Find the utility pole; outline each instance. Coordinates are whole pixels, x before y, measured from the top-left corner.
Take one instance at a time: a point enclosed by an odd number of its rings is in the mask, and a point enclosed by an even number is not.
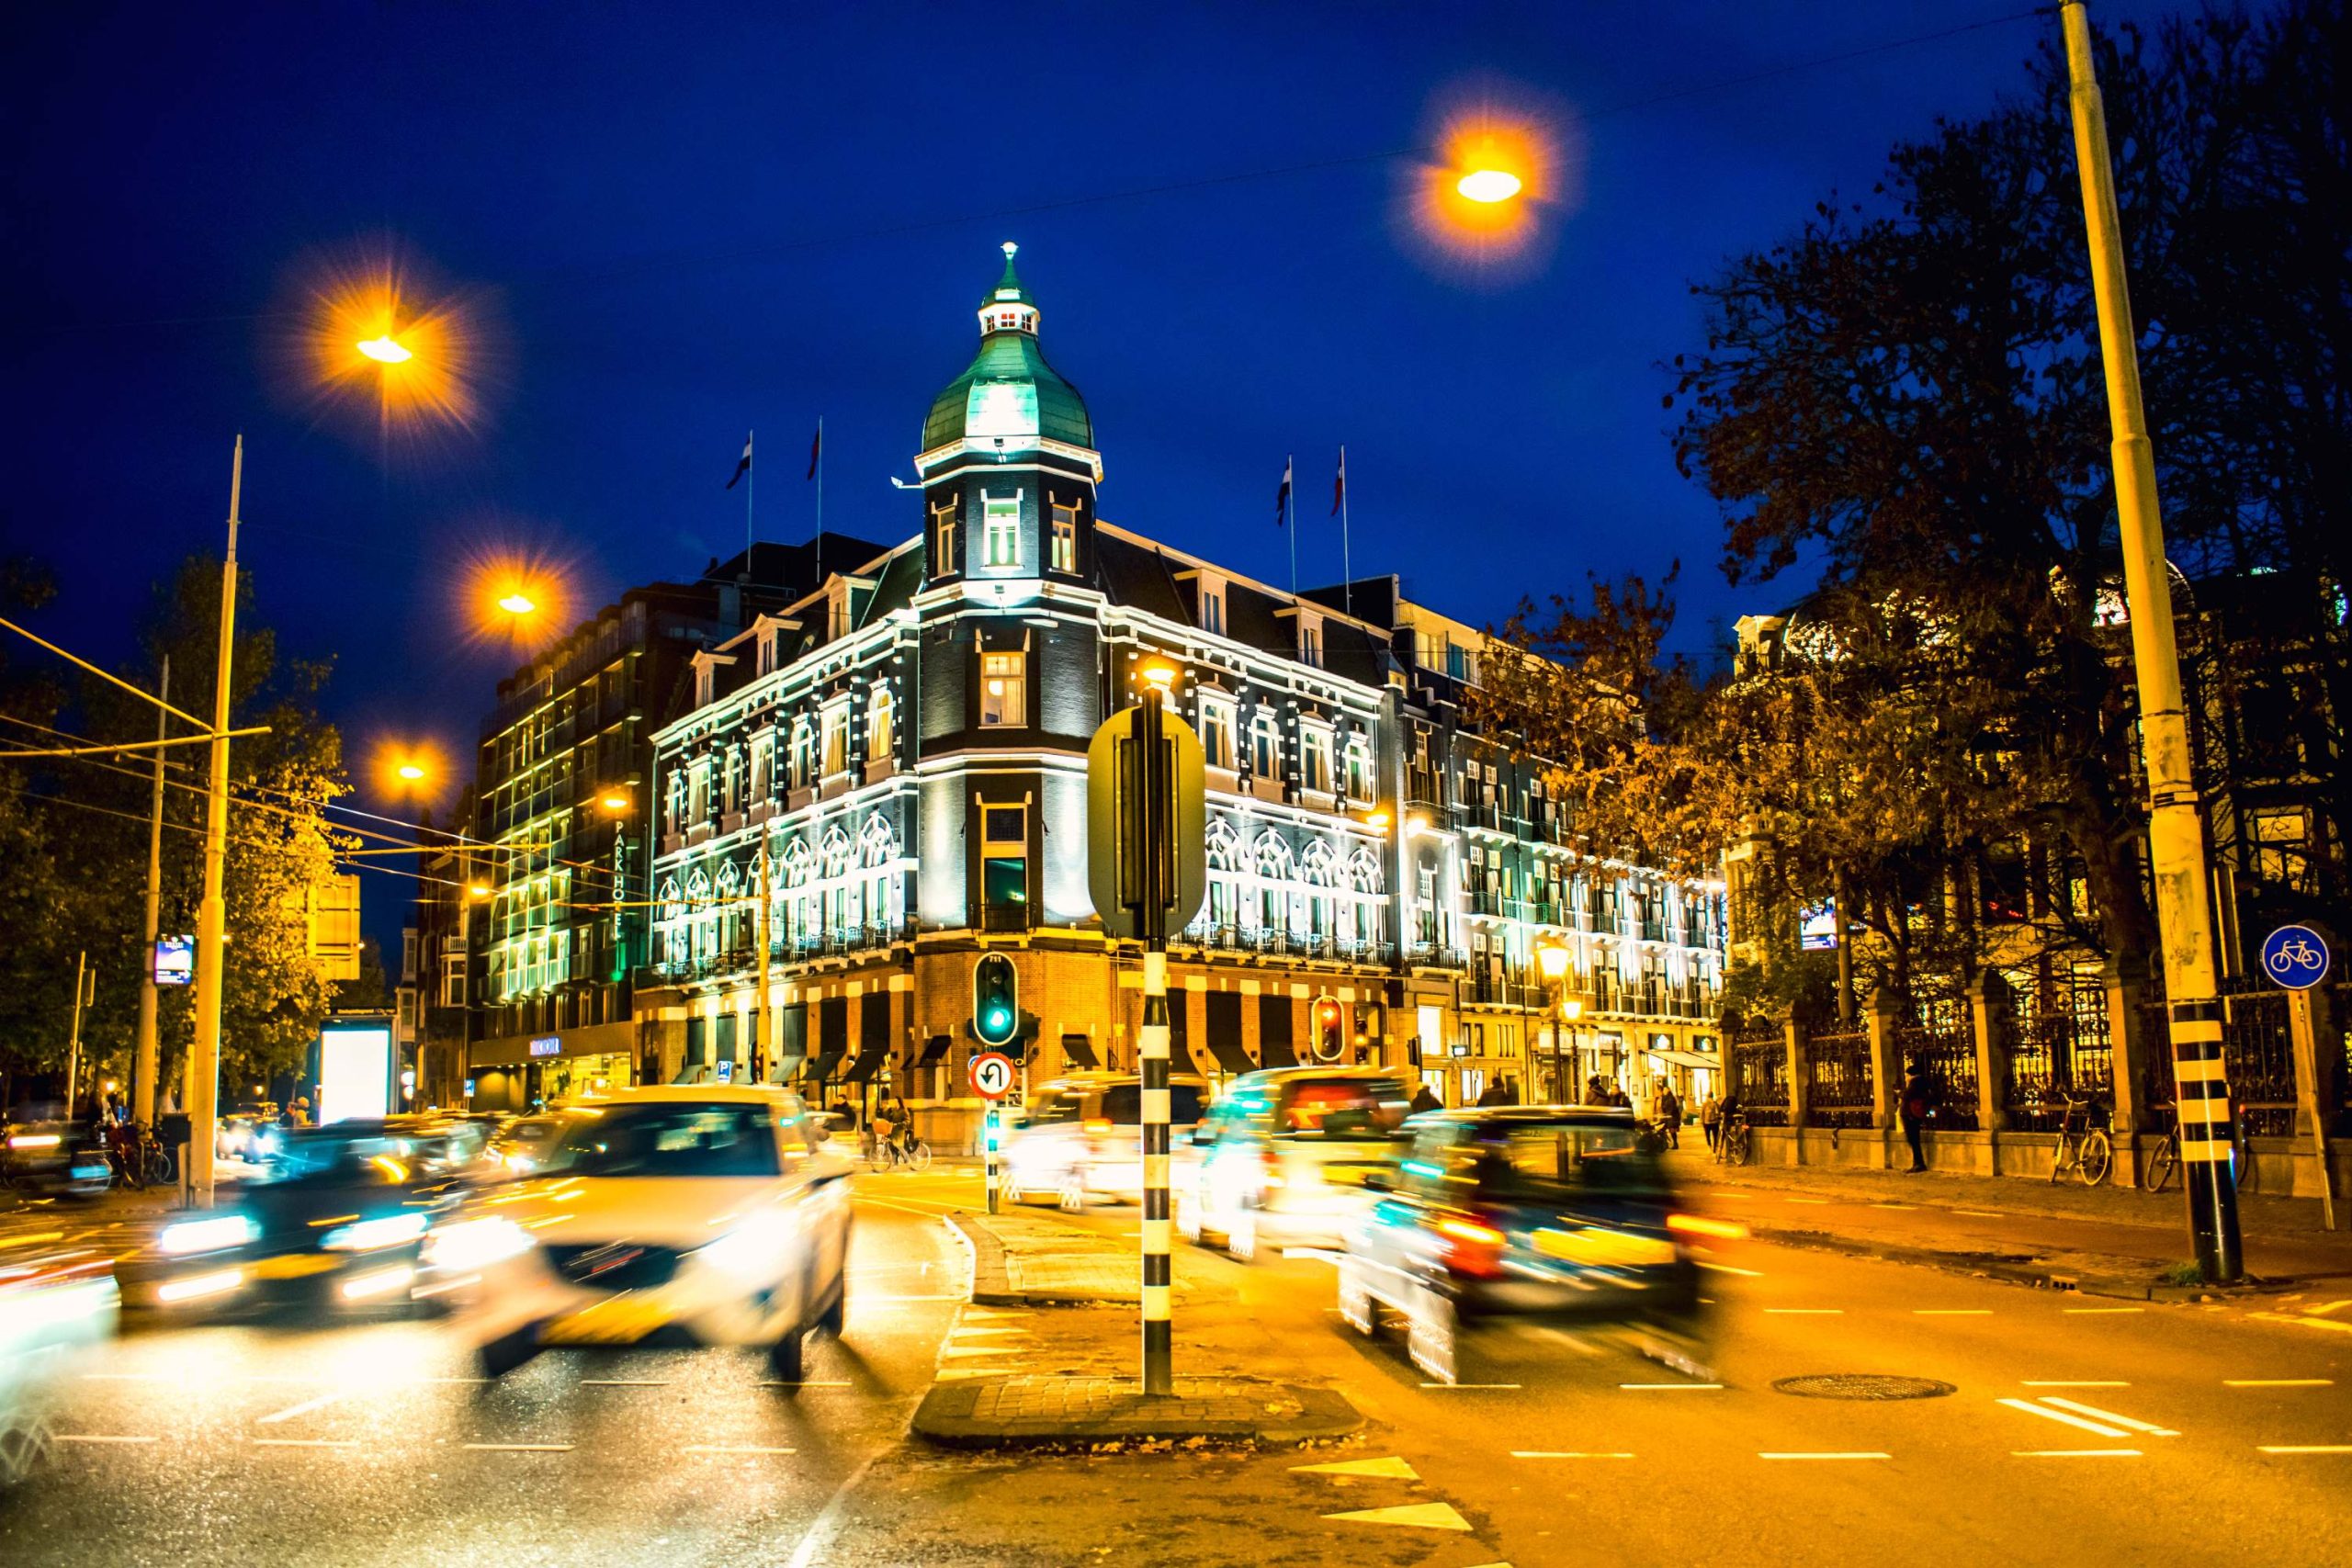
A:
[[[216,1137],[224,981],[225,908],[223,886],[228,820],[228,732],[230,721],[243,452],[241,434],[233,448],[231,502],[221,583],[212,731],[209,745],[209,789],[203,854],[203,891],[198,914],[196,966],[195,1033],[190,1060],[188,1108],[191,1120],[187,1157],[190,1206],[209,1210],[214,1201],[214,1141]]]
[[[66,1114],[69,1119],[75,1119],[80,1063],[80,1029],[85,1008],[94,998],[94,976],[87,969],[85,951],[78,953],[65,1089]]]
[[[757,952],[757,988],[754,1042],[752,1054],[753,1066],[752,1082],[764,1081],[765,1072],[774,1061],[771,1034],[770,883],[769,861],[763,829],[763,842],[757,857],[757,907],[755,919]]]
[[[158,996],[154,964],[160,931],[160,887],[164,793],[164,748],[159,744],[153,757],[147,884],[144,906],[144,943],[133,1066],[133,1117],[142,1127],[153,1128],[156,1099]],[[163,659],[158,698],[167,703],[170,682],[169,655]],[[157,734],[158,743],[167,739],[168,708],[159,708]]]
[[[2196,1260],[2206,1280],[2233,1282],[2244,1271],[2233,1174],[2233,1121],[2222,1044],[2222,1022],[2210,897],[2211,876],[2204,820],[2194,784],[2153,458],[2143,406],[2125,263],[2100,92],[2097,83],[2086,15],[2082,0],[2064,0],[2061,13],[2069,73],[2070,96],[2112,435],[2111,454],[2150,804],[2149,843],[2167,998],[2182,1166]]]

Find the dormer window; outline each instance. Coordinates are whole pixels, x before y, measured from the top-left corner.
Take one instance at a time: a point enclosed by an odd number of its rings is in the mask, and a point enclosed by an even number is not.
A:
[[[1226,631],[1226,585],[1220,581],[1204,575],[1199,580],[1200,615],[1201,628],[1211,635],[1223,636]]]
[[[697,707],[708,705],[714,699],[715,668],[707,660],[698,660],[695,666],[695,703]]]
[[[758,649],[757,668],[760,674],[764,675],[772,672],[776,668],[776,634],[773,628],[763,628],[758,637]]]

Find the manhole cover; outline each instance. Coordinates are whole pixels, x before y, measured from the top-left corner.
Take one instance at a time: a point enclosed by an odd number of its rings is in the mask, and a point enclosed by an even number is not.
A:
[[[1892,1401],[1942,1397],[1955,1393],[1957,1386],[1936,1380],[1881,1374],[1824,1374],[1785,1378],[1771,1384],[1777,1392],[1801,1397],[1859,1401]]]

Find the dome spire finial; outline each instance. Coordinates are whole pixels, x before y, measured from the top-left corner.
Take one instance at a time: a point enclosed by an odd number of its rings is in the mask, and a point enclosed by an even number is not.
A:
[[[1018,277],[1013,262],[1019,246],[1009,240],[1001,246],[1005,258],[1003,273],[981,306],[979,315],[983,334],[1001,331],[1017,331],[1035,335],[1037,312],[1035,300]]]

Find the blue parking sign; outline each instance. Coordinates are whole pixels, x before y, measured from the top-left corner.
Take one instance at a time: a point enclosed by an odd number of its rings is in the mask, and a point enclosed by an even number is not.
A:
[[[2264,942],[2261,956],[2265,973],[2276,983],[2286,988],[2306,989],[2319,983],[2327,974],[2331,960],[2326,942],[2312,929],[2299,925],[2288,925],[2272,931]]]

